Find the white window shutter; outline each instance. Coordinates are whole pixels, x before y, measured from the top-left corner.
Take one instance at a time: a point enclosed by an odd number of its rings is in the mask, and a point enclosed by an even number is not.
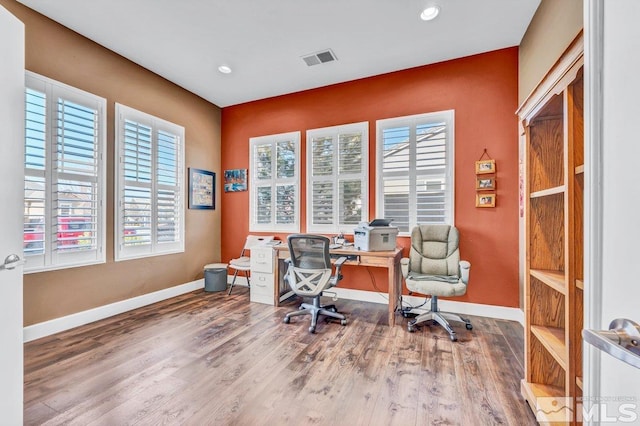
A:
[[[106,130],[106,100],[91,94],[27,71],[25,98],[25,142],[24,255],[29,259],[24,272],[36,272],[105,262],[104,248],[105,208],[102,199],[106,185],[104,162]]]
[[[299,213],[300,209],[299,190],[299,179],[300,171],[299,160],[300,132],[289,133],[250,138],[250,175],[251,183],[250,208],[250,231],[281,232],[299,232]]]
[[[116,104],[116,115],[118,119],[116,145],[119,158],[116,185],[116,192],[118,211],[118,219],[116,225],[116,260],[122,260],[184,251],[184,195],[185,191],[184,140],[184,128],[120,104]]]
[[[364,122],[338,126],[309,130],[307,134],[308,177],[310,181],[307,187],[308,206],[307,211],[307,228],[308,232],[331,233],[351,233],[357,224],[368,219],[368,179],[367,175],[368,161],[368,123]]]
[[[438,223],[446,223],[453,224],[453,168],[454,162],[453,149],[454,145],[453,128],[454,111],[442,112],[377,121],[378,135],[378,172],[381,177],[378,184],[378,196],[382,201],[378,206],[378,216],[393,220],[393,224],[398,227],[401,233],[408,234],[417,224]]]

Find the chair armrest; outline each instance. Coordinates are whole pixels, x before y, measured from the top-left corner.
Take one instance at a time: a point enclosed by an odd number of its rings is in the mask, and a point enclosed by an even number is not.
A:
[[[402,258],[400,261],[401,270],[402,274],[405,279],[408,275],[409,269],[409,265],[410,259],[408,258]]]
[[[347,261],[347,257],[341,256],[335,261],[334,266],[337,268],[335,269],[341,268],[343,264]]]
[[[335,281],[333,285],[331,286],[337,285],[337,282],[341,280],[343,276],[342,276],[340,272],[343,265],[347,260],[347,257],[341,256],[334,262],[335,271],[333,276]]]
[[[470,268],[471,266],[470,262],[462,260],[459,263],[460,272],[461,280],[464,284],[468,284],[470,272]]]

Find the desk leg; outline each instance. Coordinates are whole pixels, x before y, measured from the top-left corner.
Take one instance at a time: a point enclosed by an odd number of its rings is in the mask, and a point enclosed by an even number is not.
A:
[[[401,293],[401,281],[399,278],[399,274],[400,270],[399,265],[394,259],[389,259],[388,272],[389,294],[388,311],[388,325],[391,327],[395,325],[395,314],[396,310],[399,306],[399,300]]]

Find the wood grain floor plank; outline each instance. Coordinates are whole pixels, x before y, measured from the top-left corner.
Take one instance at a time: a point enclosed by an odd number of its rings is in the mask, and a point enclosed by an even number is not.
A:
[[[225,292],[209,293],[196,291],[25,344],[25,425],[192,425],[315,424],[319,425],[460,424],[535,424],[532,414],[517,391],[522,373],[522,325],[506,321],[473,317],[474,330],[470,332],[458,327],[460,341],[453,344],[440,326],[424,327],[413,334],[406,331],[406,320],[400,317],[395,327],[388,327],[386,305],[344,300],[336,302],[348,318],[348,325],[320,322],[315,335],[308,332],[309,318],[297,318],[288,325],[281,321],[286,313],[296,309],[301,299],[290,299],[279,307],[248,303],[248,289],[238,287],[230,297]]]
[[[459,382],[456,375],[452,349],[453,342],[447,337],[432,333],[430,329],[423,329],[415,333],[421,333],[424,339],[421,362],[423,383],[419,390],[417,398],[420,402],[417,408],[417,424],[454,425],[460,423],[461,404]]]

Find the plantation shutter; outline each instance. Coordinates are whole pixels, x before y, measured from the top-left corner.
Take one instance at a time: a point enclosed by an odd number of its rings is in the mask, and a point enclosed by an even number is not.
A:
[[[121,215],[122,227],[122,237],[124,247],[143,246],[151,246],[152,202],[152,126],[125,119],[124,124],[124,145],[121,153],[124,173],[123,180],[124,185],[122,197]]]
[[[284,134],[250,138],[251,173],[250,231],[266,231],[299,232],[299,216],[299,132]]]
[[[47,241],[45,230],[48,223],[45,210],[46,196],[46,183],[45,176],[47,151],[46,146],[47,127],[46,112],[46,94],[40,91],[26,88],[26,105],[25,116],[26,120],[25,131],[25,172],[24,211],[24,256],[44,255],[45,242]]]
[[[119,162],[117,186],[118,219],[116,232],[118,241],[117,260],[184,251],[184,220],[183,216],[184,196],[184,128],[116,103],[119,129],[117,141]]]
[[[107,100],[27,71],[25,95],[25,119],[24,241],[24,255],[28,257],[27,272],[98,263],[104,261],[104,206],[102,199],[106,178],[104,169],[105,107]]]
[[[310,232],[351,232],[360,221],[367,220],[367,191],[368,183],[366,175],[367,164],[368,128],[366,122],[349,125],[318,129],[308,131],[308,167],[309,173],[308,198],[310,202],[307,225]]]
[[[55,134],[56,146],[53,154],[52,181],[53,185],[52,198],[55,228],[54,239],[55,243],[54,252],[76,252],[83,253],[97,249],[98,212],[101,204],[98,184],[100,156],[98,138],[98,109],[59,97],[57,101],[57,118],[55,126]]]
[[[156,177],[157,181],[156,196],[157,201],[156,220],[156,241],[160,244],[176,243],[180,241],[181,216],[180,212],[182,192],[181,191],[183,174],[179,166],[180,162],[179,154],[180,150],[180,140],[178,136],[167,131],[159,130],[157,134],[158,142],[158,147],[156,159]]]
[[[379,196],[382,200],[379,207],[380,215],[388,219],[393,219],[393,224],[399,228],[400,232],[409,233],[415,225],[424,224],[453,223],[453,138],[452,133],[453,111],[441,113],[427,114],[405,118],[378,121],[379,137],[379,161],[382,177]]]

